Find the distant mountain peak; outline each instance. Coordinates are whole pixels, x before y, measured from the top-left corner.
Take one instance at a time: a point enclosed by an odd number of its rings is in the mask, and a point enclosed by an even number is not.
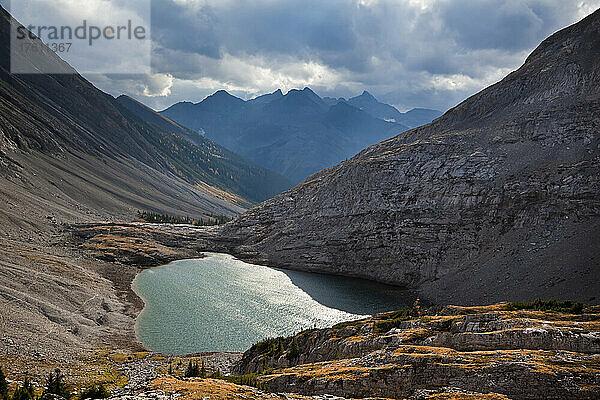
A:
[[[225,90],[220,90],[205,98],[201,103],[217,106],[227,105],[228,106],[238,106],[244,103],[244,100],[232,95]]]
[[[348,98],[348,102],[360,108],[364,107],[367,105],[379,104],[380,102],[371,94],[368,91],[364,90],[361,95],[358,95],[354,97]]]
[[[277,99],[284,97],[282,92],[281,89],[277,89],[276,91],[258,96],[250,100],[248,100],[248,103],[255,104],[263,104],[263,105],[271,102]]]
[[[208,97],[236,97],[232,95],[225,90],[222,89],[217,91],[212,95]]]
[[[240,102],[244,102],[245,101],[231,94],[225,90],[219,90],[217,91],[211,95],[207,96],[202,102],[209,100],[230,101]]]
[[[366,90],[364,90],[360,97],[366,98],[370,100],[377,101],[375,97]]]
[[[323,101],[320,96],[319,96],[313,91],[310,88],[306,87],[301,90],[296,89],[292,89],[283,97],[293,99],[297,98],[308,99],[314,103],[321,107],[326,107],[326,105]]]
[[[365,89],[362,94],[351,98],[347,100],[348,103],[364,111],[369,113],[375,117],[390,122],[396,122],[412,128],[426,124],[438,117],[442,115],[441,111],[424,109],[414,109],[406,113],[401,113],[398,109],[391,105],[380,102],[371,94]]]

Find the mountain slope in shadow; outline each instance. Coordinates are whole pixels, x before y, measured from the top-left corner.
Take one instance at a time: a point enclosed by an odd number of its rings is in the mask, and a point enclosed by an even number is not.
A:
[[[140,104],[138,115],[120,101],[100,91],[49,50],[45,59],[37,58],[36,62],[59,65],[72,73],[57,75],[16,75],[10,73],[10,15],[0,7],[0,296],[2,300],[2,352],[28,361],[44,353],[45,361],[51,363],[69,354],[69,360],[93,348],[108,346],[107,341],[135,349],[134,319],[142,302],[132,294],[130,284],[138,269],[123,264],[123,253],[130,250],[147,251],[151,256],[161,250],[160,246],[143,246],[140,241],[125,239],[108,248],[97,243],[90,245],[103,248],[112,254],[114,263],[84,255],[84,248],[70,242],[80,224],[104,222],[108,230],[103,238],[116,238],[114,222],[132,221],[139,210],[153,211],[172,215],[205,218],[210,214],[235,216],[252,204],[285,188],[285,180],[203,138],[192,143],[191,132],[151,113],[144,113]],[[156,233],[155,227],[148,227],[148,234]],[[139,258],[140,263],[147,263],[149,259]],[[31,70],[39,65],[31,62]]]
[[[7,171],[14,170],[27,175],[26,163],[36,163],[42,169],[45,162],[64,166],[63,172],[73,174],[77,183],[61,184],[71,179],[63,176],[48,177],[55,185],[49,185],[48,190],[72,191],[71,199],[93,210],[109,215],[130,214],[132,208],[149,209],[179,214],[183,213],[199,216],[208,213],[235,213],[248,206],[280,192],[290,186],[284,178],[251,164],[235,154],[187,129],[180,127],[139,104],[137,108],[127,107],[123,98],[115,99],[97,89],[77,73],[56,75],[39,74],[29,75],[14,75],[10,73],[10,42],[9,37],[10,17],[6,11],[1,10],[0,29],[3,40],[0,46],[0,116],[2,163]],[[65,63],[50,51],[45,62],[52,63]],[[99,193],[86,194],[88,190]]]
[[[350,160],[312,175],[304,183],[255,207],[225,228],[223,233],[242,238],[245,250],[259,252],[261,261],[276,266],[366,278],[422,290],[424,296],[439,302],[485,303],[528,298],[572,297],[598,303],[600,258],[600,10],[548,38],[528,57],[523,66],[496,84],[467,99],[430,124],[369,147]]]

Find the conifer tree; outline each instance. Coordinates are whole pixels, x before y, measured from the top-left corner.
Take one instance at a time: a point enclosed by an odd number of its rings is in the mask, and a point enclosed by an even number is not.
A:
[[[185,377],[192,377],[193,367],[191,359],[188,363],[188,365],[184,374]]]
[[[190,360],[188,364],[188,366],[185,372],[185,377],[198,377],[200,373],[199,366],[197,362],[195,363]]]
[[[299,350],[299,346],[297,342],[295,336],[290,344],[290,348],[287,355],[288,360],[294,360],[298,358],[300,354]]]
[[[44,391],[42,397],[43,398],[45,394],[53,394],[69,399],[71,395],[70,391],[64,379],[65,377],[62,373],[60,369],[56,368],[54,373],[50,373],[47,379],[47,387]]]
[[[4,374],[1,367],[0,368],[0,400],[9,400],[8,390],[8,386],[5,375]]]
[[[22,385],[16,389],[14,393],[13,394],[12,400],[35,400],[34,389],[28,378],[26,378]]]

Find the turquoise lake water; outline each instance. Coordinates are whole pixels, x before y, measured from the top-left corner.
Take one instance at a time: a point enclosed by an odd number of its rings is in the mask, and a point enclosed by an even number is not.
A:
[[[308,328],[331,326],[340,322],[412,305],[414,296],[398,288],[358,279],[275,269],[246,263],[226,254],[206,253],[206,258],[177,261],[164,266],[143,270],[135,279],[132,286],[134,290],[146,303],[136,322],[136,332],[139,340],[150,349],[170,354],[180,354],[210,351],[244,351],[256,342],[265,338],[292,334]]]

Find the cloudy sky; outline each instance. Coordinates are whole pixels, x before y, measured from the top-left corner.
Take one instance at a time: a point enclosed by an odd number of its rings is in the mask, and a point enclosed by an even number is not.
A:
[[[354,96],[366,89],[380,99],[404,110],[418,106],[445,110],[504,76],[521,65],[529,53],[548,35],[579,20],[600,7],[600,0],[253,0],[152,0],[152,37],[153,43],[152,74],[143,76],[123,75],[91,75],[85,76],[102,89],[114,95],[126,93],[156,109],[162,109],[181,100],[197,102],[217,90],[224,89],[242,98],[249,98],[281,88],[285,90],[309,86],[322,96]]]

